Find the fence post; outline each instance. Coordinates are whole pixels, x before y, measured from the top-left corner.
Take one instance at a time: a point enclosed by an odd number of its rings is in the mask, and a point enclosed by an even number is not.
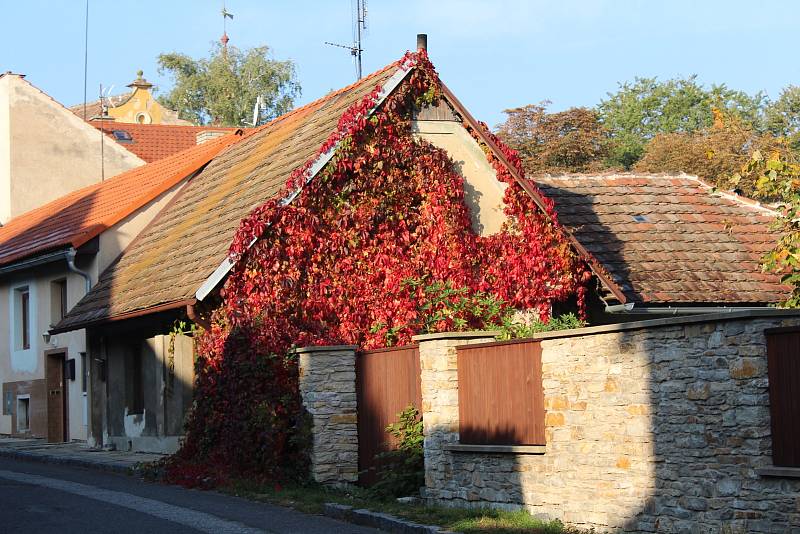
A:
[[[447,455],[444,450],[445,444],[458,442],[459,418],[457,356],[456,346],[494,341],[498,332],[486,331],[475,332],[452,332],[418,335],[412,339],[419,343],[423,427],[424,435],[425,484],[424,497],[435,500],[439,495],[439,489],[444,487],[451,472]]]
[[[311,472],[315,481],[329,485],[340,486],[355,483],[358,479],[358,446],[356,380],[355,364],[357,346],[318,346],[295,349],[299,365],[299,387],[303,405],[312,418],[313,427],[312,434]]]

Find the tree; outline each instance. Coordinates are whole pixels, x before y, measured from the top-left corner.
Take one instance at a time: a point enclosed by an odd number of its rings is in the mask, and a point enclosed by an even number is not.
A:
[[[571,108],[565,111],[556,113],[546,113],[548,102],[505,110],[508,119],[498,127],[497,135],[512,148],[518,151],[527,173],[551,172],[592,172],[604,167],[604,162],[609,152],[609,136],[605,128],[599,123],[597,112],[586,108]]]
[[[782,305],[786,307],[800,308],[800,165],[793,161],[786,161],[778,152],[774,152],[765,157],[760,151],[756,151],[751,159],[742,171],[758,175],[756,185],[761,196],[779,200],[778,208],[779,213],[774,226],[780,232],[781,237],[774,247],[762,260],[762,267],[764,271],[782,274],[782,281],[793,288],[792,294]]]
[[[755,150],[766,152],[777,151],[785,156],[785,146],[771,134],[757,132],[743,123],[741,118],[714,108],[714,122],[711,127],[689,133],[685,132],[659,133],[646,145],[643,157],[633,166],[634,170],[641,172],[683,172],[696,175],[724,189],[734,189],[749,197],[759,196],[756,187],[757,173],[746,171],[746,165]]]
[[[723,85],[713,85],[710,89],[706,89],[698,83],[695,75],[682,79],[678,78],[661,82],[654,78],[635,78],[634,82],[620,84],[617,93],[608,93],[608,98],[598,105],[600,120],[609,131],[614,143],[610,156],[611,163],[630,168],[644,153],[646,144],[658,134],[681,133],[691,133],[712,126],[714,119],[712,109],[718,108],[736,117],[749,127],[760,130],[763,124],[763,105],[765,98],[761,92],[751,97],[744,92],[732,90]]]
[[[794,150],[800,150],[800,87],[792,85],[790,85],[783,89],[778,99],[767,106],[766,111],[766,125],[770,132],[778,136],[786,137]]]
[[[170,92],[159,99],[162,104],[179,112],[180,117],[198,124],[211,124],[221,126],[243,126],[251,123],[253,110],[258,98],[262,98],[263,103],[260,113],[260,120],[268,120],[289,111],[300,92],[300,86],[296,80],[295,67],[291,60],[280,61],[269,58],[269,47],[263,46],[242,51],[234,47],[217,44],[212,50],[209,58],[194,59],[186,55],[172,52],[158,56],[159,74],[168,73],[174,78],[174,85]]]

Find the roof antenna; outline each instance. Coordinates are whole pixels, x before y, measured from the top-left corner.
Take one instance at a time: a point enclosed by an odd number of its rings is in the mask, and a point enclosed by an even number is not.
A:
[[[336,47],[347,49],[356,60],[356,67],[357,79],[362,79],[362,30],[367,30],[367,0],[351,0],[353,11],[353,44],[349,46],[325,41],[325,44]]]

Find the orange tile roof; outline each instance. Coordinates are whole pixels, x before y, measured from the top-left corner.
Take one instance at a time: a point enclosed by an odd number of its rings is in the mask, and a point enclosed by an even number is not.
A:
[[[121,256],[119,260],[105,271],[96,285],[68,314],[54,331],[64,331],[180,304],[194,299],[195,292],[225,258],[240,221],[256,207],[280,192],[292,171],[314,157],[336,127],[343,113],[379,85],[383,85],[397,70],[396,62],[352,85],[331,93],[320,99],[290,112],[253,131],[244,139],[216,158],[200,173],[189,181],[176,198]]]
[[[146,162],[152,162],[182,151],[196,145],[197,134],[206,131],[230,133],[238,129],[231,127],[195,126],[152,124],[142,124],[120,123],[113,121],[102,121],[96,120],[89,123],[96,128],[105,131],[106,135]],[[120,140],[114,132],[124,132],[131,140]]]
[[[4,265],[35,255],[71,246],[77,248],[171,188],[205,165],[226,147],[241,139],[240,134],[221,137],[156,162],[132,169],[107,180],[78,190],[38,208],[12,219],[4,226],[0,227],[0,265]]]
[[[790,288],[781,284],[779,275],[761,272],[760,260],[776,243],[780,236],[769,226],[775,217],[775,212],[734,194],[718,193],[698,178],[686,175],[649,175],[622,173],[618,174],[544,176],[529,177],[545,195],[554,201],[559,220],[605,269],[623,292],[628,302],[659,304],[743,304],[759,305],[780,302],[791,294]]]

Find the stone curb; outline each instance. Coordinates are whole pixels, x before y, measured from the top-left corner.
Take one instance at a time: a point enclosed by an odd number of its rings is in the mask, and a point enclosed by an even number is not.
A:
[[[0,448],[0,457],[10,458],[23,461],[64,465],[69,465],[98,470],[115,472],[125,474],[131,474],[132,466],[115,463],[94,462],[77,458],[67,457],[61,457]]]
[[[339,520],[370,527],[396,534],[449,534],[449,532],[435,526],[424,525],[398,518],[389,514],[381,513],[363,509],[355,509],[351,506],[332,503],[324,503],[323,508],[323,515]]]

